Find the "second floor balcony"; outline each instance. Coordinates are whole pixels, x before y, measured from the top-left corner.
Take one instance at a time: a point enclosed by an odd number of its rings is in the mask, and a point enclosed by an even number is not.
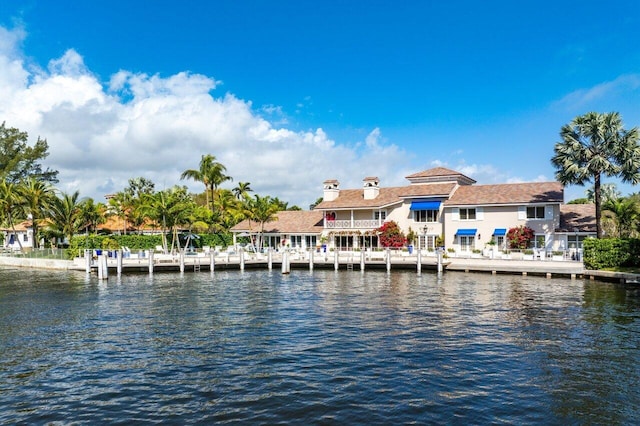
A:
[[[379,220],[374,219],[362,220],[350,220],[325,220],[324,225],[326,229],[372,229],[379,228],[384,222]]]

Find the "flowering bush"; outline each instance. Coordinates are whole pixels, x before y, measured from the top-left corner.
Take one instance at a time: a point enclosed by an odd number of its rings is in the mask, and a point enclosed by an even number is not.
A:
[[[378,235],[379,235],[380,243],[383,247],[391,247],[395,248],[402,247],[406,244],[407,240],[402,232],[396,222],[392,221],[384,223],[381,227],[377,229]]]
[[[509,247],[515,249],[526,249],[529,245],[530,241],[534,240],[535,233],[531,228],[521,225],[521,226],[514,228],[509,229],[506,236],[509,243]]]

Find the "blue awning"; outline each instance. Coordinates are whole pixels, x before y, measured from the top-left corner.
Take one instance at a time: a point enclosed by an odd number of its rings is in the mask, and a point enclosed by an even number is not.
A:
[[[496,228],[493,233],[493,236],[505,236],[507,231],[506,228]]]
[[[439,210],[441,202],[439,201],[413,201],[411,205],[410,210],[414,211],[415,210]]]
[[[475,228],[471,228],[473,229],[458,229],[455,235],[458,236],[475,236],[477,232],[477,229]]]

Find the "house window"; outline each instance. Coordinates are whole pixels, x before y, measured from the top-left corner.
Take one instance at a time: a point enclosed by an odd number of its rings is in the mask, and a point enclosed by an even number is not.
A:
[[[306,247],[308,248],[311,247],[315,247],[317,244],[317,236],[313,235],[313,236],[306,235],[308,236],[305,236]]]
[[[292,235],[290,238],[290,245],[292,248],[301,247],[302,247],[302,236],[298,235]]]
[[[577,249],[582,249],[582,244],[584,240],[589,237],[586,235],[569,235],[567,236],[568,248],[572,249],[579,248]]]
[[[476,220],[476,209],[474,208],[461,208],[459,211],[460,220]]]
[[[28,242],[29,240],[28,234],[24,234],[23,236],[23,240],[24,242]]]
[[[545,235],[535,235],[534,239],[530,242],[530,248],[534,248],[543,249],[546,247],[546,240]]]
[[[414,213],[414,221],[417,222],[437,222],[438,220],[438,215],[439,211],[437,210],[415,210]]]
[[[460,245],[461,251],[471,251],[474,247],[475,237],[473,236],[459,236],[460,240]]]
[[[545,207],[543,206],[537,206],[535,207],[527,207],[527,219],[544,219],[545,217]]]
[[[386,218],[386,211],[375,211],[374,214],[374,219],[380,221],[384,221]]]

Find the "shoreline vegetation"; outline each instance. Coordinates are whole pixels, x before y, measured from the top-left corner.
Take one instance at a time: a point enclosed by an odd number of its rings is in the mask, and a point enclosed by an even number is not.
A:
[[[23,240],[35,250],[44,247],[68,247],[79,236],[96,236],[101,232],[111,234],[141,234],[146,229],[158,234],[163,253],[178,252],[189,245],[181,242],[180,233],[208,233],[214,235],[227,234],[232,227],[244,220],[254,221],[262,231],[266,223],[276,220],[278,212],[286,210],[302,210],[274,197],[255,194],[249,182],[240,182],[231,190],[220,186],[233,180],[225,167],[213,154],[202,154],[197,169],[185,170],[179,177],[201,183],[205,189],[199,194],[190,193],[186,186],[177,185],[158,192],[153,182],[143,177],[129,179],[127,187],[117,193],[107,195],[108,203],[95,202],[92,198],[81,198],[79,192],[65,193],[52,186],[58,182],[58,171],[45,168],[40,164],[49,154],[47,141],[39,137],[33,146],[28,146],[28,133],[6,126],[4,121],[0,127],[0,224],[4,227],[1,239],[17,236],[16,227],[21,225],[23,235],[11,241],[23,252]],[[556,170],[556,178],[562,185],[578,185],[593,184],[590,196],[578,202],[594,202],[598,242],[608,241],[602,244],[593,243],[594,248],[588,256],[586,239],[584,261],[585,268],[604,270],[639,267],[640,240],[633,238],[640,236],[640,193],[623,197],[612,187],[601,183],[602,177],[614,177],[633,184],[640,184],[640,156],[639,133],[637,128],[625,129],[619,114],[590,112],[575,118],[560,129],[561,142],[556,143],[551,161]],[[323,198],[319,199],[308,208],[313,209]],[[121,247],[100,247],[104,249],[116,249]],[[258,233],[261,242],[263,231]],[[407,239],[401,235],[405,245]]]

